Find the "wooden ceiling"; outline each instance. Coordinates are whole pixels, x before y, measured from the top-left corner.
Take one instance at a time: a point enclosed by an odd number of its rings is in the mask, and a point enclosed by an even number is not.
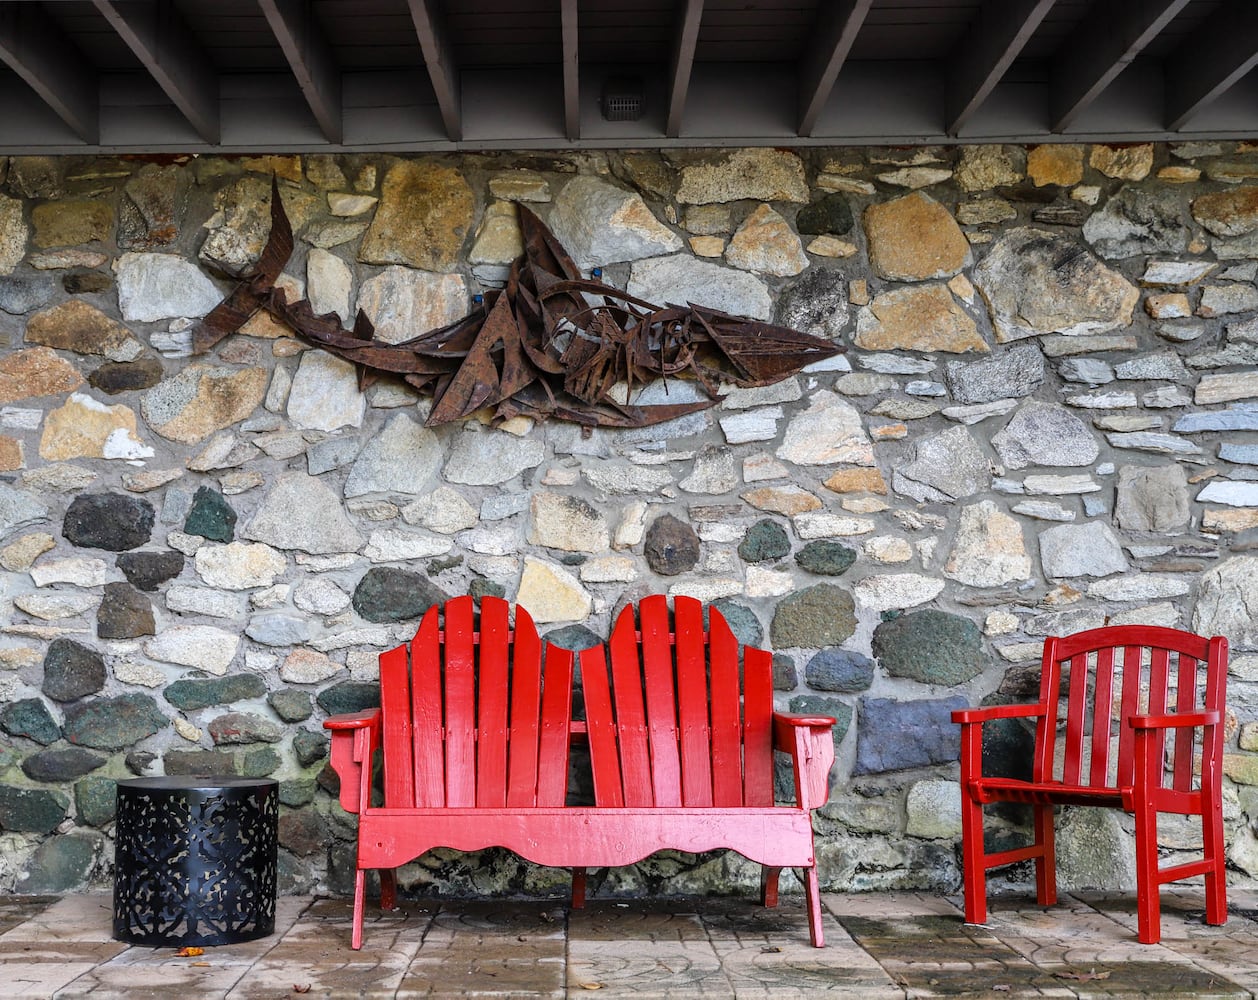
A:
[[[685,146],[756,144],[787,146],[978,141],[1134,140],[1258,136],[1258,0],[49,0],[0,0],[0,153],[332,151]],[[626,121],[605,113],[604,91],[639,102],[640,116]]]

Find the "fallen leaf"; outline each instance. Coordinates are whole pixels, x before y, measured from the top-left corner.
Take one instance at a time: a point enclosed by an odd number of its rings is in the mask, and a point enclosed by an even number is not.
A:
[[[177,953],[177,957],[196,957],[204,954],[204,948],[191,946],[184,946]]]
[[[1094,970],[1082,973],[1067,972],[1055,973],[1055,977],[1059,978],[1083,982],[1108,979],[1112,975],[1110,971],[1097,972]]]
[[[194,967],[210,967],[211,963],[203,961],[196,962],[188,963]]]
[[[1007,984],[995,984],[992,988],[993,991],[998,992],[1008,992],[1011,990],[1011,986]]]
[[[294,984],[292,988],[293,992],[299,994],[305,994],[310,992],[312,988],[310,984],[301,984],[303,985]]]
[[[761,948],[761,953],[779,953],[783,950],[777,946],[767,946]]]
[[[589,990],[598,990],[604,988],[604,984],[600,983],[591,982],[589,983],[581,983],[580,985],[582,989]]]

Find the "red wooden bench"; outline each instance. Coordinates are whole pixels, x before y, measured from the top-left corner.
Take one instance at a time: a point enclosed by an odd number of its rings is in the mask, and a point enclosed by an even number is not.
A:
[[[693,852],[730,847],[764,866],[763,901],[776,905],[778,872],[786,866],[803,868],[812,942],[824,944],[810,810],[824,803],[833,751],[830,719],[774,714],[769,653],[744,649],[744,692],[740,698],[737,642],[719,612],[710,610],[710,638],[699,602],[679,597],[672,629],[664,597],[643,600],[640,634],[631,607],[624,609],[611,639],[611,672],[603,646],[581,653],[587,722],[573,720],[573,653],[541,642],[528,612],[517,605],[512,629],[508,603],[484,597],[477,624],[471,597],[460,597],[428,609],[412,641],[380,655],[381,708],[332,718],[323,723],[332,733],[331,763],[341,779],[340,803],[359,818],[352,947],[361,947],[367,870],[380,870],[382,907],[395,905],[395,869],[437,846],[469,851],[502,846],[535,863],[573,869],[573,907],[584,905],[584,870],[633,863],[664,847]],[[588,738],[596,799],[594,806],[565,806],[570,744]],[[773,748],[793,755],[798,799],[794,807],[773,805]],[[383,804],[372,803],[372,770],[378,751],[383,763]]]
[[[1032,705],[1003,705],[955,711],[952,720],[961,724],[961,773],[965,920],[970,923],[986,922],[986,871],[992,867],[1034,859],[1038,902],[1043,906],[1056,902],[1053,813],[1058,804],[1115,807],[1134,814],[1139,942],[1160,941],[1160,884],[1204,874],[1207,924],[1226,922],[1226,884],[1221,799],[1224,714],[1228,647],[1224,637],[1207,638],[1170,628],[1133,625],[1098,628],[1062,638],[1050,637],[1044,644],[1040,701]],[[1031,780],[983,775],[982,768],[982,724],[1011,717],[1037,720]],[[995,802],[1029,803],[1034,809],[1034,842],[1028,846],[987,853],[984,846],[982,805]],[[1159,865],[1157,823],[1158,812],[1201,816],[1202,859],[1163,868]],[[1065,728],[1061,748],[1057,743],[1059,730]]]

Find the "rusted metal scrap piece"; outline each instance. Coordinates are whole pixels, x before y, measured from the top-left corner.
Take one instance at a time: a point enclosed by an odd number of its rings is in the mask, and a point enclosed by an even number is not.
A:
[[[551,417],[593,426],[643,427],[710,407],[719,401],[719,385],[762,386],[776,382],[842,350],[834,343],[793,330],[690,304],[658,306],[594,279],[584,277],[552,232],[527,207],[518,206],[525,253],[513,265],[504,289],[490,291],[473,311],[453,324],[393,344],[375,341],[372,321],[360,310],[352,331],[344,329],[336,313],[316,315],[307,299],[291,303],[275,284],[293,249],[293,235],[276,182],[272,180],[271,235],[258,263],[242,274],[235,290],[205,317],[194,333],[194,351],[202,354],[262,309],[307,341],[356,365],[361,387],[387,372],[434,396],[428,425],[457,421],[486,406],[501,420],[522,414],[539,419]],[[688,378],[698,383],[709,398],[685,403],[634,405],[634,391],[660,378]]]

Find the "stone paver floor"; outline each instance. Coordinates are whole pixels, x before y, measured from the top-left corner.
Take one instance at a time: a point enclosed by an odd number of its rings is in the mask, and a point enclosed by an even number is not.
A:
[[[245,944],[207,948],[202,955],[181,958],[177,948],[136,947],[112,940],[109,896],[0,897],[0,996],[105,1000],[180,997],[268,1000],[298,996],[348,998],[443,997],[703,997],[798,997],[825,994],[866,999],[934,997],[1258,997],[1258,890],[1232,890],[1229,922],[1221,928],[1204,925],[1201,891],[1179,887],[1164,890],[1163,942],[1153,947],[1136,943],[1134,895],[1076,894],[1047,910],[1026,895],[996,897],[987,926],[964,925],[957,899],[915,893],[825,896],[827,948],[810,948],[800,900],[784,899],[778,910],[765,910],[750,900],[593,901],[581,912],[554,902],[413,901],[388,914],[370,906],[363,950],[349,949],[350,905],[343,899],[281,897],[274,936]]]

